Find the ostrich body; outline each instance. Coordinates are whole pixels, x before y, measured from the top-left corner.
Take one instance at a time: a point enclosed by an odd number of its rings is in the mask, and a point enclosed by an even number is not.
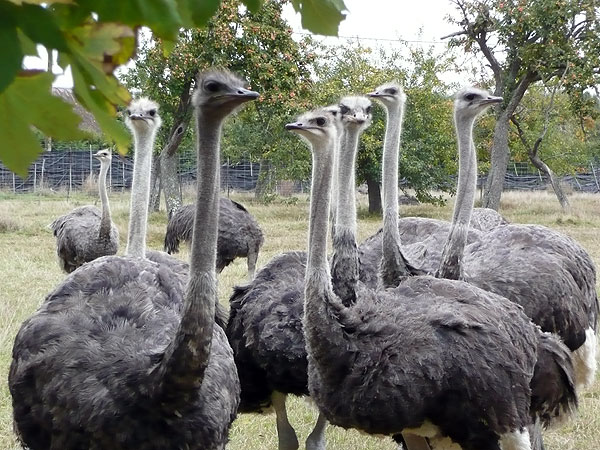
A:
[[[144,221],[130,227],[127,256],[101,258],[73,273],[47,297],[40,309],[22,325],[15,341],[9,379],[16,429],[23,444],[33,449],[79,449],[83,448],[156,449],[173,448],[224,449],[230,424],[235,417],[239,401],[239,384],[231,350],[222,328],[213,326],[216,295],[215,265],[216,255],[219,176],[219,145],[222,122],[235,107],[259,95],[243,88],[238,79],[225,72],[208,72],[200,77],[193,101],[196,112],[199,171],[197,201],[205,207],[198,208],[195,226],[203,238],[193,240],[188,286],[166,265],[156,263],[135,254],[144,238],[134,235],[146,230]],[[154,137],[156,108],[139,112],[137,103],[130,106],[129,124],[137,137],[149,144]],[[146,204],[134,196],[145,190],[132,191],[132,204],[146,210]]]
[[[328,205],[329,201],[333,144],[337,135],[326,111],[318,110],[300,117],[298,122],[286,125],[311,142],[313,151],[313,167],[309,235],[309,251],[306,278],[304,331],[307,343],[310,393],[321,411],[333,423],[346,428],[353,427],[372,434],[396,434],[408,429],[415,434],[450,437],[465,450],[498,450],[500,440],[507,448],[530,449],[525,428],[538,414],[547,419],[570,405],[574,398],[567,395],[563,403],[544,397],[546,410],[542,413],[539,405],[532,401],[538,393],[539,383],[530,384],[538,374],[535,365],[538,355],[546,355],[556,342],[541,334],[513,303],[462,282],[436,279],[428,276],[408,278],[396,288],[378,292],[357,284],[357,301],[348,309],[332,291],[326,254]],[[551,374],[558,381],[569,373],[569,360],[560,361],[561,349],[558,345],[557,360],[564,363]]]
[[[494,229],[499,226],[508,224],[510,222],[496,211],[490,208],[474,208],[469,226],[472,228],[485,233]]]
[[[219,228],[217,248],[217,272],[220,272],[236,258],[241,257],[247,257],[248,276],[249,280],[253,279],[259,251],[264,241],[263,233],[256,219],[241,204],[226,198],[220,198],[219,217]],[[184,205],[173,213],[169,219],[164,242],[164,250],[170,254],[179,252],[179,244],[181,240],[191,242],[195,205]]]
[[[97,152],[94,156],[99,160],[101,165],[98,180],[98,186],[102,209],[101,210],[94,206],[84,206],[76,208],[69,213],[59,217],[49,225],[57,241],[57,253],[59,264],[62,270],[69,274],[83,264],[103,256],[117,254],[119,242],[119,231],[111,220],[109,201],[106,189],[106,178],[112,159],[111,152],[105,149]]]

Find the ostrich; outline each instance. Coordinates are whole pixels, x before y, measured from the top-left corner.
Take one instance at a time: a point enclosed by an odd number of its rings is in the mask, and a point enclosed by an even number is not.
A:
[[[409,277],[397,288],[376,292],[358,284],[356,304],[346,308],[332,290],[326,253],[328,212],[332,161],[332,147],[336,138],[336,129],[326,111],[317,109],[285,127],[300,135],[312,144],[313,162],[309,234],[309,250],[306,277],[304,330],[307,344],[310,393],[321,411],[331,423],[347,428],[352,427],[373,434],[397,434],[404,430],[433,437],[447,436],[467,450],[498,450],[501,441],[506,449],[530,449],[525,427],[538,415],[549,421],[565,409],[570,409],[576,401],[570,383],[570,359],[558,342],[538,331],[516,305],[502,298],[459,281],[441,280],[427,276]],[[542,388],[535,362],[545,356],[557,362],[554,369],[543,374],[558,383],[549,395],[536,402]]]
[[[224,449],[230,424],[235,417],[239,401],[239,383],[231,349],[221,328],[213,326],[214,307],[217,295],[215,270],[218,210],[220,136],[223,119],[242,103],[257,98],[257,93],[244,89],[242,81],[227,72],[210,71],[199,76],[193,102],[196,114],[199,175],[197,203],[204,206],[197,210],[194,235],[203,237],[193,239],[188,286],[169,267],[135,255],[140,240],[129,242],[126,257],[109,256],[95,260],[73,273],[48,296],[38,311],[23,324],[15,340],[9,378],[16,430],[24,445],[32,449],[71,449],[90,448],[155,449],[173,448]],[[134,126],[152,128],[154,114],[150,111],[141,117],[131,116]]]
[[[237,257],[247,257],[248,276],[249,280],[253,280],[259,251],[264,241],[263,233],[256,219],[241,204],[226,198],[220,198],[219,219],[219,228],[217,250],[217,272],[220,272]],[[195,205],[185,205],[174,212],[169,219],[164,241],[164,250],[170,254],[178,252],[180,240],[191,242]]]
[[[472,214],[469,226],[484,233],[492,230],[499,226],[508,224],[510,222],[496,211],[490,208],[474,208]]]
[[[230,313],[227,334],[234,353],[242,388],[240,412],[258,412],[272,405],[275,411],[280,450],[295,450],[299,446],[297,436],[287,417],[286,398],[289,394],[303,396],[308,394],[307,366],[305,344],[302,327],[304,295],[304,276],[306,269],[306,252],[287,252],[275,257],[257,273],[256,277],[250,284],[236,287],[230,299]],[[342,148],[350,147],[350,151],[356,152],[359,135],[370,122],[371,101],[363,97],[345,97],[336,105],[331,105],[325,108],[334,118],[338,131],[348,131],[348,135],[343,138]],[[306,440],[306,449],[325,449],[325,418],[320,414],[314,428]],[[354,189],[353,181],[345,180],[340,189],[340,197],[348,197],[347,189]],[[355,214],[355,205],[345,213],[338,210],[337,214]],[[348,288],[344,285],[335,283],[340,290]],[[336,143],[336,153],[341,145],[339,139]],[[347,170],[348,177],[354,178],[354,174]],[[331,212],[332,219],[336,210],[333,206]],[[347,266],[338,266],[339,271],[344,270]]]
[[[57,241],[57,254],[60,267],[65,273],[70,273],[85,263],[106,255],[113,255],[117,253],[119,242],[119,231],[111,220],[109,201],[106,189],[106,177],[111,163],[112,157],[110,150],[106,149],[98,151],[94,155],[101,163],[98,185],[102,209],[100,210],[94,206],[84,206],[76,208],[69,213],[59,217],[48,226],[52,229]]]

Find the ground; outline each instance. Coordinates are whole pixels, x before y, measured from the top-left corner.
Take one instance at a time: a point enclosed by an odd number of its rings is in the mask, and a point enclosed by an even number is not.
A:
[[[55,218],[77,206],[94,203],[95,197],[82,194],[72,195],[69,200],[64,192],[44,192],[22,195],[0,192],[0,271],[2,283],[0,290],[0,379],[7,380],[14,337],[20,325],[38,306],[48,292],[64,278],[56,262],[54,238],[47,226]],[[596,263],[600,267],[600,195],[576,194],[571,196],[572,211],[568,214],[562,213],[554,196],[546,192],[530,193],[509,193],[504,194],[501,211],[510,221],[522,223],[538,223],[563,231],[576,239],[590,252]],[[233,195],[233,199],[243,202],[257,219],[264,231],[265,241],[258,263],[257,269],[281,251],[305,249],[307,236],[308,214],[307,198],[277,199],[267,205],[254,202],[251,196]],[[575,419],[559,428],[545,432],[546,450],[596,450],[600,448],[600,380],[593,387],[580,398],[580,408]],[[231,430],[229,450],[277,449],[274,415],[243,414],[238,417]],[[397,448],[390,439],[366,436],[356,432],[329,427],[327,434],[328,449],[392,450]],[[11,400],[6,381],[0,383],[0,450],[19,448],[12,431]],[[290,420],[297,430],[301,443],[307,437],[316,418],[316,408],[304,399],[292,399],[289,406]],[[246,275],[246,260],[238,260],[222,272],[219,282],[220,301],[226,305],[233,285],[244,282]],[[120,254],[124,252],[128,217],[128,194],[112,193],[111,198],[113,217],[121,233]],[[401,214],[448,219],[451,215],[452,201],[443,207],[422,205],[401,207]],[[161,249],[166,225],[165,213],[151,214],[148,235],[149,248]],[[363,197],[359,211],[359,233],[361,240],[377,230],[381,219],[367,215],[366,201]],[[184,251],[178,255],[185,259],[189,255]]]

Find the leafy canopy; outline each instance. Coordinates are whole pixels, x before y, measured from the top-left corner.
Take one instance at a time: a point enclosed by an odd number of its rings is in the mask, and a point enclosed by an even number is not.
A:
[[[0,114],[11,120],[0,123],[0,140],[14,144],[0,146],[0,158],[11,170],[23,175],[41,148],[31,127],[37,127],[49,136],[57,138],[79,138],[78,116],[64,114],[55,126],[49,128],[38,112],[51,110],[56,114],[72,107],[60,100],[61,107],[52,96],[49,82],[34,71],[20,69],[24,56],[37,54],[36,43],[58,52],[58,64],[64,69],[70,65],[72,70],[75,96],[84,107],[93,113],[103,131],[122,152],[129,146],[129,135],[115,118],[118,105],[128,104],[131,95],[115,78],[114,69],[134,57],[136,49],[137,27],[148,26],[157,37],[173,45],[181,28],[203,27],[218,9],[221,0],[47,0],[43,1],[0,0],[0,99]],[[336,34],[339,22],[343,20],[345,7],[343,0],[292,0],[293,5],[302,15],[303,26],[316,33]],[[257,11],[263,0],[242,0],[250,11]],[[35,95],[19,96],[24,91],[34,92]]]

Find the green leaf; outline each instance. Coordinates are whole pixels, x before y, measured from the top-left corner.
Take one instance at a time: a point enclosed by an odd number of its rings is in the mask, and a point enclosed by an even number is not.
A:
[[[12,81],[20,69],[23,56],[20,44],[18,37],[16,25],[14,21],[14,10],[13,5],[4,3],[0,1],[0,43],[0,60],[3,64],[0,64],[0,93],[2,93]]]
[[[19,26],[23,32],[35,42],[43,45],[48,48],[56,49],[60,51],[64,51],[68,48],[62,33],[55,21],[52,13],[42,6],[27,4],[23,4],[17,11],[16,18]]]
[[[247,6],[250,11],[255,12],[260,8],[261,4],[261,0],[243,0],[244,4]]]
[[[29,38],[19,29],[17,32],[22,51],[24,55],[30,55],[37,56],[38,54],[36,43]]]
[[[346,10],[343,0],[291,0],[296,11],[300,12],[302,16],[302,26],[314,33],[328,35],[338,35],[339,24],[345,17],[344,11]]]
[[[31,72],[25,72],[26,76],[17,76],[15,80],[0,96],[0,141],[4,143],[0,148],[0,158],[8,168],[21,176],[26,176],[28,166],[34,161],[41,149],[40,144],[31,127],[34,126],[47,135],[59,139],[80,139],[86,135],[77,127],[81,119],[73,110],[72,106],[61,99],[51,94],[51,85],[54,78],[52,74],[43,72],[30,75]]]
[[[215,13],[218,9],[220,4],[220,0],[183,0],[186,4],[187,8],[190,12],[193,23],[197,26],[200,27],[204,26]]]
[[[108,138],[115,143],[119,152],[123,154],[127,152],[130,142],[130,135],[123,125],[115,119],[116,109],[114,105],[108,101],[98,89],[93,89],[89,84],[86,78],[85,70],[82,69],[78,61],[72,61],[72,71],[74,82],[74,92],[77,99],[83,106],[93,114],[101,128]],[[121,89],[125,89],[120,86]]]
[[[158,36],[165,39],[172,40],[176,39],[179,28],[182,24],[182,19],[179,14],[176,0],[81,0],[78,3],[84,8],[97,14],[100,22],[113,22],[120,23],[134,27],[142,25],[148,26]],[[204,3],[206,0],[198,0],[199,3]]]

